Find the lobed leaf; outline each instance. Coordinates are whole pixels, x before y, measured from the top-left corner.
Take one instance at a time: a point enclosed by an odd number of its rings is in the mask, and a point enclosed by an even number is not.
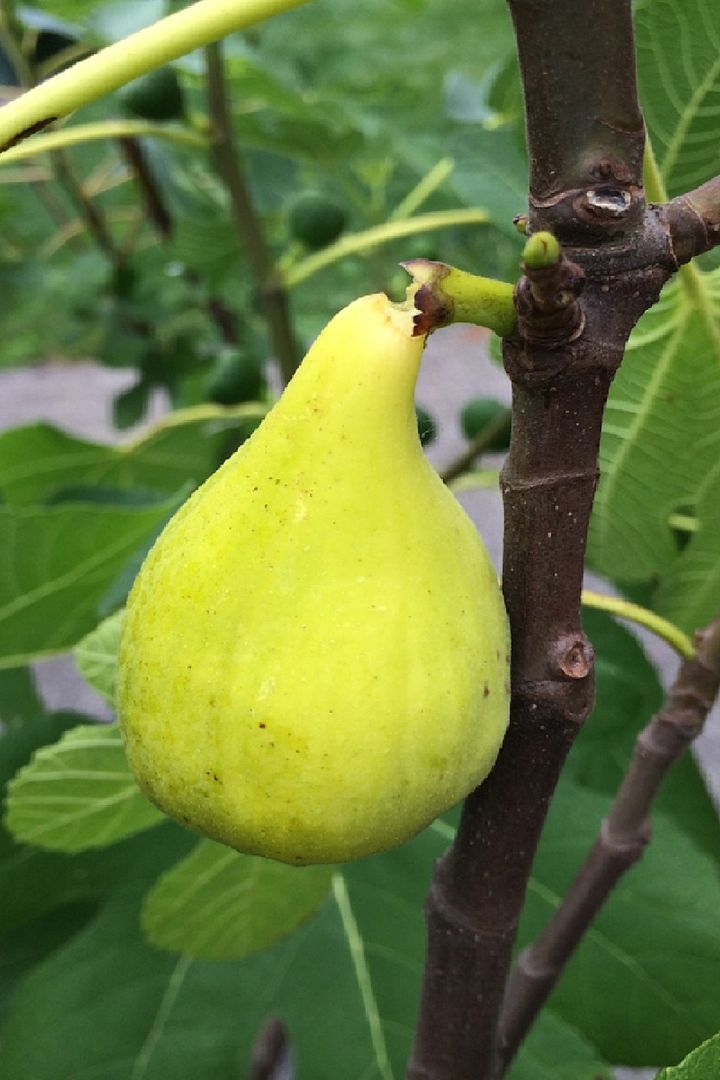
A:
[[[720,1075],[720,1034],[717,1034],[689,1054],[679,1065],[662,1070],[658,1075],[657,1080],[708,1080],[712,1077]]]
[[[153,535],[177,504],[176,498],[142,509],[124,509],[99,506],[67,504],[55,508],[0,506],[0,548],[5,552],[0,574],[0,668],[19,666],[35,658],[64,652],[96,625],[98,605],[109,587],[139,546]]]
[[[120,610],[104,620],[78,643],[73,651],[78,669],[83,678],[113,706],[115,702],[118,654],[124,610]]]
[[[720,929],[715,915],[720,904],[720,886],[716,863],[697,849],[688,836],[662,814],[653,814],[653,838],[639,864],[624,876],[579,946],[549,1002],[554,1012],[575,1028],[609,1061],[620,1061],[631,1066],[661,1065],[679,1058],[718,1029],[717,967],[720,962]],[[565,777],[558,788],[537,854],[521,928],[521,944],[526,944],[543,926],[581,864],[607,810],[609,798],[586,791]]]
[[[613,384],[607,408],[600,450],[601,479],[594,507],[589,540],[589,558],[592,565],[616,581],[644,582],[667,571],[677,555],[677,543],[669,518],[675,511],[696,512],[703,481],[720,454],[720,273],[698,274],[692,291],[683,278],[666,287],[659,303],[642,318],[630,339],[625,359]]]
[[[720,154],[717,137],[717,125],[720,108],[720,31],[715,0],[640,0],[635,13],[638,73],[641,104],[665,184],[671,197],[684,193],[709,179],[720,171]]]
[[[7,826],[17,840],[51,850],[75,852],[108,845],[142,831],[163,821],[165,816],[151,804],[140,791],[129,769],[117,725],[81,725],[68,732],[56,743],[38,750],[29,764],[22,769],[9,784],[5,820]]]
[[[196,959],[224,960],[238,959],[269,947],[289,934],[314,914],[328,896],[333,868],[323,866],[293,867],[265,859],[245,855],[209,840],[201,840],[192,853],[165,873],[148,893],[143,905],[142,927],[150,943],[159,948],[183,953]]]
[[[190,414],[186,423],[179,423],[176,419],[143,438],[119,447],[89,441],[69,434],[44,422],[13,429],[0,436],[0,489],[5,501],[14,505],[28,505],[46,500],[52,493],[78,487],[101,486],[105,488],[137,489],[171,495],[190,480],[198,483],[205,479],[219,463],[219,455],[231,429],[243,418],[215,408],[216,416]],[[255,406],[255,414],[262,413],[262,406]]]

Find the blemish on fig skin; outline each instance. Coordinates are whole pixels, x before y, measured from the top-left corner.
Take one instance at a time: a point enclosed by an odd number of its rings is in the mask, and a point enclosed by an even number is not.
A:
[[[483,696],[485,699],[489,697],[490,693],[489,685],[486,681],[484,684]]]
[[[265,729],[267,725],[263,722],[262,722],[258,724],[258,727],[261,729]]]

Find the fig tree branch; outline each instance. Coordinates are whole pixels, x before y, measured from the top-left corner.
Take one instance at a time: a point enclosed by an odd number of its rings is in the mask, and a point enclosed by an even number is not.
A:
[[[598,474],[598,451],[605,400],[632,328],[678,266],[667,233],[646,209],[642,185],[643,129],[637,102],[630,0],[556,0],[554,4],[509,0],[518,40],[531,161],[529,234],[547,230],[572,249],[572,257],[547,266],[528,265],[516,292],[518,329],[504,341],[504,364],[513,385],[512,440],[502,479],[505,510],[503,585],[512,634],[512,696],[509,729],[493,772],[465,802],[454,844],[437,865],[426,906],[428,950],[418,1025],[408,1076],[412,1080],[486,1080],[503,1075],[497,1053],[497,1027],[516,929],[539,836],[565,757],[594,703],[593,651],[581,628],[580,601],[587,531]],[[609,87],[606,71],[619,73]]]
[[[662,220],[667,223],[678,264],[686,263],[692,258],[720,245],[720,176],[717,176],[694,190],[676,198],[657,209]]]
[[[249,187],[235,144],[227,93],[221,47],[217,44],[210,44],[206,49],[207,91],[212,130],[213,149],[217,168],[227,190],[233,222],[242,248],[245,252],[259,302],[264,311],[274,354],[285,382],[289,381],[300,359],[291,324],[287,293],[275,273],[273,260],[266,244],[261,222],[256,212]]]
[[[700,732],[720,690],[720,617],[696,635],[696,656],[684,661],[662,708],[638,736],[629,766],[596,841],[585,862],[547,926],[533,943],[520,954],[509,979],[500,1022],[500,1051],[504,1067],[508,1065],[588,927],[618,881],[640,857],[650,839],[650,813],[653,801],[666,774]]]

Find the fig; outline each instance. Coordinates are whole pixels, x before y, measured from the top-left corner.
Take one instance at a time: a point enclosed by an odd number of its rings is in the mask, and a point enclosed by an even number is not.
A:
[[[142,119],[163,122],[182,119],[185,111],[184,93],[175,70],[169,66],[155,69],[141,76],[124,87],[120,93],[120,101],[125,112]]]
[[[346,227],[346,213],[342,206],[323,194],[312,192],[305,192],[298,196],[292,204],[289,213],[289,225],[291,235],[311,250],[318,250],[326,246],[338,238]]]
[[[196,491],[170,521],[145,560],[129,597],[121,644],[118,705],[128,758],[141,788],[160,808],[183,824],[240,851],[298,864],[348,861],[393,848],[416,834],[482,782],[494,763],[508,720],[508,627],[496,574],[477,531],[424,456],[419,440],[413,396],[424,340],[412,336],[414,311],[377,294],[355,301],[335,316],[320,334],[279,400],[247,441]]]

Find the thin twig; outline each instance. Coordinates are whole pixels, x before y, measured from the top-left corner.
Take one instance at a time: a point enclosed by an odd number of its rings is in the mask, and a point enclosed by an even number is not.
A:
[[[115,244],[103,215],[99,208],[86,194],[81,184],[77,179],[65,151],[56,149],[51,156],[53,168],[57,180],[64,189],[80,213],[90,234],[115,268],[119,268],[123,263],[123,257]]]
[[[140,142],[137,138],[126,136],[118,139],[120,149],[139,187],[148,215],[160,236],[166,241],[170,238],[172,231],[172,219],[161,193],[149,167]]]
[[[227,189],[234,223],[241,245],[245,251],[259,300],[263,307],[274,352],[284,380],[288,381],[296,369],[299,357],[290,319],[287,293],[275,274],[272,261],[235,144],[228,101],[221,47],[218,43],[206,47],[207,90],[209,110],[212,126],[214,156],[218,171]]]
[[[696,635],[696,657],[683,662],[662,708],[638,736],[633,755],[610,810],[601,827],[599,835],[585,862],[549,923],[534,942],[521,953],[509,979],[500,1024],[500,1050],[503,1066],[507,1067],[588,927],[618,881],[641,856],[650,838],[650,812],[653,801],[666,774],[700,732],[720,690],[720,617]]]

